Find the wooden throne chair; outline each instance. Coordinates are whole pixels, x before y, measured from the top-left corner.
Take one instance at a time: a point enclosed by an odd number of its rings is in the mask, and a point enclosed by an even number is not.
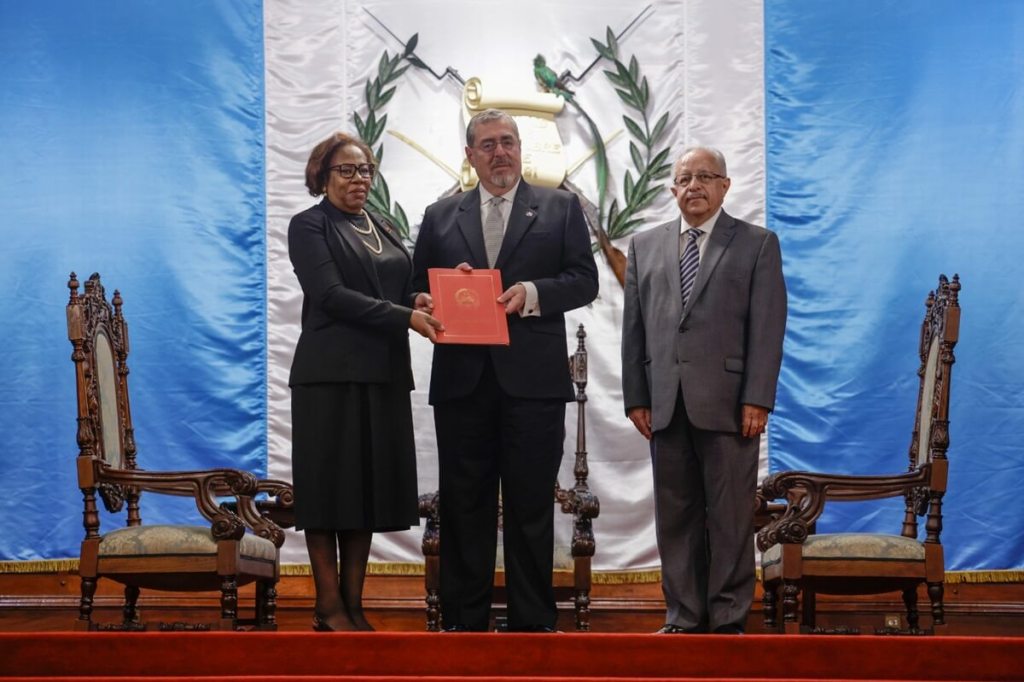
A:
[[[556,600],[573,602],[576,631],[590,631],[590,593],[592,581],[591,562],[596,548],[592,521],[600,514],[599,498],[590,491],[588,484],[589,469],[587,460],[585,407],[587,400],[585,390],[587,382],[587,353],[585,345],[586,331],[580,324],[576,334],[578,341],[577,350],[569,356],[569,373],[576,387],[577,423],[574,472],[575,483],[572,488],[563,488],[556,482],[552,502],[572,520],[570,548],[571,568],[560,570],[557,559],[553,580]],[[441,532],[439,512],[440,494],[436,491],[419,496],[419,515],[426,520],[422,546],[425,562],[426,612],[426,629],[431,632],[441,630],[440,567],[440,552]],[[501,602],[504,597],[504,574],[500,570],[496,576],[495,600]],[[501,512],[499,507],[499,530],[501,526]]]
[[[285,533],[259,510],[257,503],[287,510],[292,504],[291,484],[279,481],[259,480],[250,472],[226,468],[201,471],[152,471],[139,468],[128,391],[128,334],[119,291],[109,304],[98,274],[91,275],[81,295],[75,273],[70,274],[67,322],[77,387],[77,472],[84,503],[83,522],[85,533],[80,555],[81,599],[76,629],[143,630],[150,626],[142,621],[137,602],[141,589],[181,591],[220,591],[220,613],[216,623],[160,624],[160,629],[275,629],[276,586],[279,576],[279,551]],[[142,492],[192,498],[206,525],[145,525],[139,507]],[[93,620],[94,596],[99,578],[108,578],[125,586],[122,622],[100,625]],[[238,587],[255,582],[256,601],[253,618],[239,617]],[[102,532],[97,495],[109,513],[123,516],[125,526]]]
[[[925,634],[944,624],[944,559],[941,541],[943,497],[947,487],[948,468],[950,380],[960,322],[959,277],[955,274],[952,281],[940,275],[937,289],[928,294],[919,342],[919,386],[914,429],[909,448],[909,466],[904,474],[861,476],[795,471],[779,472],[767,478],[760,487],[759,497],[765,500],[785,499],[785,509],[757,533],[757,543],[762,552],[763,619],[767,628],[780,628],[785,632],[858,632],[851,628],[817,628],[815,622],[815,593],[850,595],[901,591],[906,610],[907,630],[892,626],[878,629],[879,634]],[[899,533],[877,534],[848,532],[813,534],[813,526],[827,502],[871,500],[902,496],[905,502]],[[921,628],[918,607],[918,587],[925,585],[931,608],[931,629]],[[925,517],[923,539],[919,539],[918,517]],[[781,594],[783,616],[780,624],[777,618],[777,604]]]

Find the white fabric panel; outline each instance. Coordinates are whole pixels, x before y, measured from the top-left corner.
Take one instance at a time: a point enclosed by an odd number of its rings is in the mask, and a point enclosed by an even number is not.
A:
[[[392,55],[402,47],[365,13],[368,8],[403,40],[418,33],[417,55],[438,71],[451,65],[466,79],[476,76],[487,82],[533,90],[532,59],[540,52],[557,73],[569,68],[578,75],[597,56],[589,38],[603,39],[607,25],[621,31],[648,3],[617,0],[562,1],[523,0],[514,6],[495,0],[265,0],[267,117],[269,436],[271,474],[290,477],[290,422],[287,374],[299,326],[301,295],[287,258],[286,230],[289,217],[312,203],[303,186],[304,163],[312,146],[337,128],[353,132],[352,113],[366,114],[363,91],[385,49]],[[760,0],[656,0],[643,20],[620,40],[620,59],[635,56],[653,94],[652,122],[669,110],[673,158],[687,144],[718,146],[726,155],[733,184],[726,206],[736,217],[763,222],[764,153],[762,75],[762,4]],[[623,415],[619,374],[622,289],[600,254],[601,294],[592,305],[568,315],[571,351],[578,323],[586,325],[589,360],[588,444],[591,488],[601,497],[601,516],[595,521],[597,570],[635,570],[659,566],[654,534],[651,473],[647,445]],[[452,80],[437,81],[425,71],[410,69],[397,83],[397,92],[387,107],[388,129],[411,138],[448,166],[458,170],[464,157],[461,88]],[[455,183],[435,162],[387,133],[382,171],[416,231],[424,208]],[[413,394],[421,494],[437,488],[436,452],[431,409],[426,403],[431,348],[417,336],[412,343],[417,390]],[[623,128],[622,116],[638,117],[618,100],[600,65],[576,88],[578,99],[606,137]],[[377,535],[371,559],[383,562],[420,562],[421,527],[407,532]],[[570,165],[592,146],[585,126],[568,107],[556,119]],[[623,172],[631,166],[626,131],[609,145],[612,195],[621,196]],[[567,412],[567,439],[560,482],[571,486],[576,412],[572,403]],[[643,230],[678,214],[667,190],[647,212]],[[586,163],[569,179],[596,201],[593,163]],[[302,538],[292,534],[283,549],[284,562],[306,562]],[[559,523],[558,532],[567,541],[570,524]],[[628,238],[616,244],[625,253]]]

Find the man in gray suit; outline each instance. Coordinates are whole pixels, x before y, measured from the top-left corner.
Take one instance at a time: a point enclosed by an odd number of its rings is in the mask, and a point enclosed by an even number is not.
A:
[[[776,233],[729,216],[721,207],[730,184],[723,155],[712,148],[690,148],[675,163],[673,193],[683,217],[636,235],[630,245],[625,287],[622,346],[622,380],[626,414],[650,445],[653,466],[657,540],[662,562],[662,583],[668,613],[661,633],[742,633],[754,592],[753,497],[757,480],[759,442],[774,402],[781,361],[787,306],[779,242]]]

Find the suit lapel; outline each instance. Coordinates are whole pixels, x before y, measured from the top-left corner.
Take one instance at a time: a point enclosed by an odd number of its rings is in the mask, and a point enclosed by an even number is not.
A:
[[[494,267],[500,269],[504,263],[530,228],[538,216],[537,204],[531,187],[525,180],[521,180],[511,207],[511,211],[502,244]]]
[[[681,297],[679,239],[681,224],[681,217],[663,226],[664,232],[660,239],[661,258],[663,263],[663,270],[668,291],[674,294],[668,297],[666,313],[673,319],[678,319],[681,315]]]
[[[466,192],[463,199],[460,203],[456,220],[459,229],[467,245],[471,255],[470,264],[476,268],[488,268],[485,245],[483,240],[480,191],[475,187],[472,191]]]
[[[723,210],[715,224],[706,246],[684,315],[689,311],[710,279],[718,263],[735,234],[735,220]]]

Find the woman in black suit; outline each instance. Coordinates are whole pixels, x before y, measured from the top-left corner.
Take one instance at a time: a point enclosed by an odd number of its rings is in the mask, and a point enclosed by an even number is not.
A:
[[[297,528],[304,530],[316,591],[315,630],[372,630],[362,611],[362,590],[373,533],[406,529],[418,523],[416,466],[410,396],[413,387],[408,336],[409,327],[433,342],[440,323],[432,317],[429,296],[411,291],[411,258],[396,231],[381,218],[364,210],[375,169],[372,152],[363,141],[338,132],[313,148],[306,166],[306,184],[311,195],[324,197],[323,201],[291,218],[288,234],[289,255],[303,292],[302,327],[291,369],[293,448],[292,460]]]

